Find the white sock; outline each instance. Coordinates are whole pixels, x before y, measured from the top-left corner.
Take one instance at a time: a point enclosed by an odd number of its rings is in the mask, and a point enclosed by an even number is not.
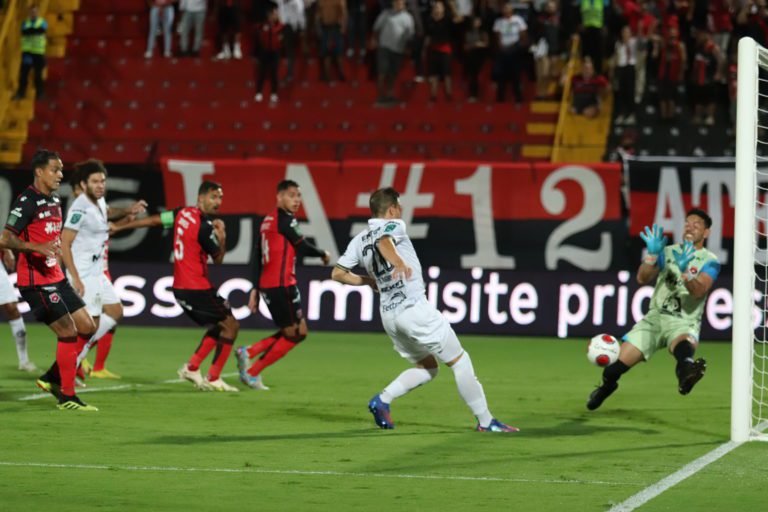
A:
[[[465,351],[460,359],[450,368],[453,370],[459,393],[472,412],[476,417],[482,427],[487,427],[491,422],[493,418],[489,410],[483,388],[475,375],[474,369],[469,354]]]
[[[79,355],[77,361],[78,365],[86,358],[89,351],[97,342],[103,336],[117,325],[117,321],[108,315],[102,313],[99,318],[99,324],[96,331],[89,340],[88,342]]]
[[[10,327],[15,341],[19,364],[23,364],[28,362],[29,358],[27,349],[27,345],[25,325],[23,318],[21,317],[9,321]]]
[[[398,377],[389,384],[380,395],[382,401],[387,404],[391,403],[395,399],[404,395],[415,388],[427,383],[435,377],[438,372],[438,368],[423,369],[425,368],[411,368],[401,373]]]

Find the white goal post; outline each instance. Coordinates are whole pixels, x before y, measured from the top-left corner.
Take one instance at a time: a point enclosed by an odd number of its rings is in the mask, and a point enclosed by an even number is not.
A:
[[[751,38],[741,38],[738,48],[735,203],[734,244],[732,358],[731,441],[768,440],[765,430],[768,425],[768,330],[765,326],[767,304],[764,298],[760,312],[760,326],[756,330],[753,324],[754,292],[757,283],[763,298],[768,292],[768,274],[765,259],[765,242],[768,225],[768,157],[758,155],[758,146],[768,151],[768,50],[761,47]],[[764,78],[760,78],[760,68],[765,71]],[[757,253],[762,253],[758,262]],[[763,140],[758,136],[763,132]]]

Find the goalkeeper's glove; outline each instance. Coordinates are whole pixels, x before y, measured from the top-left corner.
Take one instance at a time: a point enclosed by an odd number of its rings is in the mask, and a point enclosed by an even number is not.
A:
[[[675,262],[680,270],[681,274],[685,274],[691,261],[694,259],[695,251],[695,247],[691,241],[686,240],[683,244],[680,250],[673,249],[672,252]]]
[[[663,230],[655,223],[651,229],[647,225],[640,234],[641,239],[645,242],[647,249],[647,255],[643,261],[650,265],[655,265],[657,262],[659,257],[667,243],[668,239],[663,234]]]

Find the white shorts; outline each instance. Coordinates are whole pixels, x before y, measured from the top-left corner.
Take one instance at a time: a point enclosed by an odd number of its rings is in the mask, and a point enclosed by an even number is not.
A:
[[[404,358],[415,364],[430,355],[437,357],[440,361],[447,363],[459,357],[463,352],[463,348],[449,323],[432,304],[424,298],[412,306],[397,310],[394,315],[382,315],[382,322],[385,330],[392,340],[396,351]]]
[[[115,304],[120,303],[112,283],[102,272],[101,274],[81,278],[83,284],[85,288],[85,292],[82,298],[85,303],[87,312],[92,316],[101,316],[104,305]],[[68,274],[71,281],[71,276]]]
[[[6,270],[4,265],[0,261],[0,305],[18,302],[18,298],[14,287]]]

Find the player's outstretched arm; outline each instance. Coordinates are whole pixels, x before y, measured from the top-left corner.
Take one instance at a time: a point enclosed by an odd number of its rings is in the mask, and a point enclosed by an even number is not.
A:
[[[393,239],[389,236],[385,236],[378,240],[377,248],[384,259],[394,267],[392,272],[394,280],[401,278],[405,280],[411,279],[412,269],[408,267],[398,252]]]
[[[110,224],[110,234],[114,234],[123,231],[132,229],[163,226],[164,224],[161,218],[162,213],[127,222],[123,222],[115,224]]]
[[[145,200],[138,200],[129,207],[125,208],[119,208],[108,206],[107,209],[107,216],[109,221],[116,221],[130,215],[136,215],[145,212],[148,205]]]
[[[369,276],[365,276],[357,274],[337,265],[332,269],[331,278],[335,281],[354,286],[369,286],[375,290],[377,289],[375,280]]]
[[[60,246],[58,241],[51,241],[44,243],[37,243],[22,241],[18,236],[7,229],[0,234],[0,249],[8,249],[19,252],[33,253],[37,253],[47,257],[54,258],[60,253]]]

